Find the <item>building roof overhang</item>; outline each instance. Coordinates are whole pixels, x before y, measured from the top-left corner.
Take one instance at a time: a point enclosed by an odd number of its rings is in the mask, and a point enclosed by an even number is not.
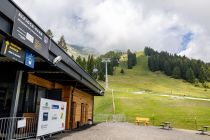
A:
[[[104,88],[94,79],[80,66],[64,51],[60,48],[54,40],[50,39],[50,44],[47,50],[47,56],[34,50],[33,48],[22,41],[13,35],[14,26],[15,20],[14,18],[18,10],[33,24],[37,27],[39,31],[49,38],[41,28],[27,15],[14,3],[8,0],[1,0],[0,9],[0,34],[4,40],[9,40],[20,46],[23,46],[23,48],[31,51],[36,57],[35,65],[34,69],[28,68],[27,66],[18,63],[13,60],[3,56],[4,55],[0,55],[0,62],[3,67],[13,67],[17,69],[22,69],[35,74],[36,75],[42,77],[51,81],[60,83],[66,85],[75,85],[76,83],[77,88],[96,96],[100,96],[104,94]],[[61,56],[62,60],[54,65],[53,61],[57,56]]]

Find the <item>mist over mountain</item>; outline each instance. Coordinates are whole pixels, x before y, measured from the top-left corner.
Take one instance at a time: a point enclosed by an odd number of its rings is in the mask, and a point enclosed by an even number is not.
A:
[[[100,55],[100,52],[94,48],[83,46],[72,44],[67,44],[68,48],[68,53],[71,57],[73,55],[75,58],[79,56],[87,58],[89,54],[90,55],[96,56]]]

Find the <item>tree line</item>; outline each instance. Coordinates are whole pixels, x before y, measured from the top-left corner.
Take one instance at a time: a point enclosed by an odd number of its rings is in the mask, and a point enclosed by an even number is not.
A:
[[[161,71],[165,73],[167,75],[177,79],[183,79],[198,86],[199,81],[204,87],[208,87],[206,83],[210,81],[210,72],[209,65],[200,60],[190,59],[184,56],[180,56],[176,54],[171,54],[167,52],[162,51],[160,52],[156,51],[153,49],[149,47],[145,47],[144,52],[147,57],[148,55],[148,65],[150,70],[154,72],[155,71]]]
[[[121,52],[110,51],[105,54],[95,58],[93,55],[89,55],[87,59],[83,57],[83,58],[80,56],[78,56],[75,60],[79,65],[89,73],[92,77],[96,79],[105,81],[105,63],[103,62],[102,61],[103,58],[110,58],[110,62],[108,64],[108,68],[107,66],[108,71],[108,75],[113,75],[115,68],[119,65],[119,61],[120,57],[122,54],[122,52]]]

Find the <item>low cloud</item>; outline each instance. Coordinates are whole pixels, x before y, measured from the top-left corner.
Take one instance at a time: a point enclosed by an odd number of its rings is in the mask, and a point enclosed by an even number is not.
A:
[[[168,51],[172,53],[178,53],[181,55],[185,55],[192,58],[201,59],[207,62],[210,62],[210,56],[206,55],[210,53],[210,39],[209,28],[210,20],[208,17],[210,2],[207,0],[200,2],[196,0],[188,0],[184,1],[178,0],[156,0],[158,1],[150,0],[117,0],[119,1],[111,0],[61,0],[57,1],[45,0],[15,0],[17,4],[21,7],[39,24],[46,30],[51,28],[55,35],[55,40],[58,40],[61,35],[64,35],[68,43],[81,45],[95,48],[102,52],[115,49],[125,50],[130,49],[134,51],[141,50],[146,46],[149,46],[157,50],[161,50]],[[188,33],[192,33],[193,37],[187,40],[189,42],[183,42],[183,37]]]

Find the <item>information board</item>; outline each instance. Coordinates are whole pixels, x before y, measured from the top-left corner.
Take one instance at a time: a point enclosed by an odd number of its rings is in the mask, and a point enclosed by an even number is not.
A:
[[[42,98],[41,98],[39,114],[38,127],[37,132],[37,136],[41,136],[54,133],[57,132],[65,130],[66,111],[66,102],[58,101]]]
[[[1,53],[2,54],[5,56],[9,57],[10,58],[23,64],[24,64],[25,56],[25,51],[21,47],[16,45],[16,44],[13,43],[8,41],[4,41],[2,46]]]
[[[14,37],[23,43],[27,46],[31,48],[33,50],[40,54],[47,59],[48,59],[49,55],[49,53],[48,49],[50,44],[50,40],[49,39],[45,34],[45,33],[41,31],[39,27],[37,26],[28,18],[21,12],[18,10],[17,9],[15,17],[14,22],[12,34],[13,38]]]

